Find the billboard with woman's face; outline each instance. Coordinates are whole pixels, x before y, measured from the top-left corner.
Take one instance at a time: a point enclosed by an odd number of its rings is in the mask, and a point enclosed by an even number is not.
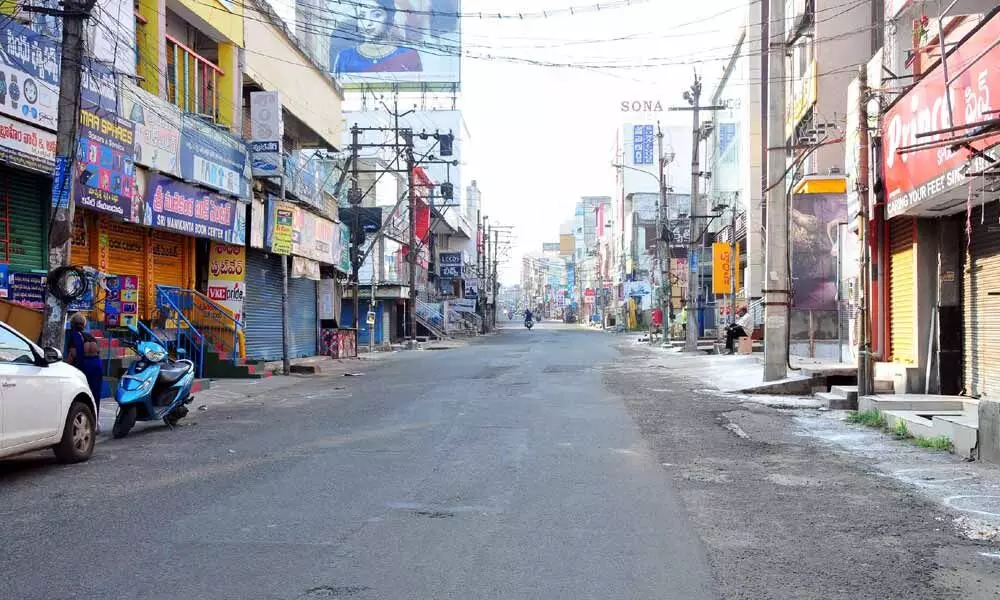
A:
[[[426,85],[449,89],[460,82],[461,43],[460,38],[460,0],[360,0],[349,3],[328,2],[336,24],[330,46],[330,69],[335,78],[346,88],[368,87],[373,88],[419,88]]]

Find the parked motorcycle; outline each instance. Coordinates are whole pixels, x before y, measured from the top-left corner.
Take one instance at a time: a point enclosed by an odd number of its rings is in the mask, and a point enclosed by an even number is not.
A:
[[[195,376],[194,364],[190,360],[182,359],[174,361],[169,358],[166,349],[153,341],[127,345],[140,356],[130,367],[119,383],[116,393],[116,399],[119,409],[112,431],[113,438],[124,438],[138,421],[162,420],[171,427],[188,414],[187,404],[192,402],[191,390]]]

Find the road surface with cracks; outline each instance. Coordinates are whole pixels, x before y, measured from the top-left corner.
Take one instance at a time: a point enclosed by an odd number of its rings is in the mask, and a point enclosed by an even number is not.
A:
[[[869,473],[863,464],[790,434],[791,418],[704,392],[705,382],[690,380],[648,351],[599,332],[544,322],[530,332],[518,327],[453,350],[405,353],[364,367],[362,377],[317,376],[242,399],[233,393],[174,430],[146,426],[125,440],[102,442],[90,463],[62,468],[41,454],[0,462],[0,531],[5,546],[0,562],[0,597],[22,600],[63,598],[222,599],[502,599],[897,598],[994,597],[996,574],[981,548],[958,538],[933,508],[892,481]]]

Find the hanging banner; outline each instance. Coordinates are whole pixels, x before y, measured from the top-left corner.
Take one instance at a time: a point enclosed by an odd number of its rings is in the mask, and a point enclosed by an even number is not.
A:
[[[351,256],[350,228],[342,222],[339,226],[340,240],[340,250],[338,268],[342,273],[349,273],[352,271],[350,254]]]
[[[282,106],[279,92],[251,92],[250,96],[251,110],[251,138],[250,147],[252,155],[251,163],[253,177],[276,177],[282,175],[282,149],[283,129]]]
[[[81,110],[78,137],[76,172],[76,183],[73,187],[75,202],[82,206],[132,222],[141,222],[141,204],[133,201],[135,181],[134,150],[134,124],[111,113]]]
[[[732,275],[732,250],[729,244],[724,242],[715,242],[712,247],[713,259],[713,271],[712,281],[713,293],[719,295],[732,293],[731,277]]]
[[[316,261],[306,258],[298,256],[292,256],[292,268],[290,276],[294,278],[303,278],[317,281],[321,279],[320,270],[320,264]]]
[[[174,231],[197,237],[205,238],[227,243],[243,244],[245,221],[238,216],[245,215],[245,206],[237,202],[214,193],[156,173],[148,175],[145,198],[145,217],[143,222],[147,226]]]
[[[209,276],[207,294],[209,298],[228,310],[236,320],[242,322],[245,293],[246,250],[245,246],[237,246],[214,242],[210,245]]]

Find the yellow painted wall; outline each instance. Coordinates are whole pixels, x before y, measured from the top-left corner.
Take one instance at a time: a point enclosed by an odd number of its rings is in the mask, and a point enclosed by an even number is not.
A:
[[[219,2],[219,0],[178,0],[179,3],[205,21],[221,35],[240,47],[244,47],[244,29],[243,16],[245,3],[240,1],[226,2]]]
[[[245,74],[268,91],[280,91],[284,108],[318,134],[329,144],[338,148],[342,146],[342,95],[329,76],[318,71],[301,51],[290,42],[282,30],[268,22],[269,17],[254,11],[248,4],[245,25],[246,35]]]

